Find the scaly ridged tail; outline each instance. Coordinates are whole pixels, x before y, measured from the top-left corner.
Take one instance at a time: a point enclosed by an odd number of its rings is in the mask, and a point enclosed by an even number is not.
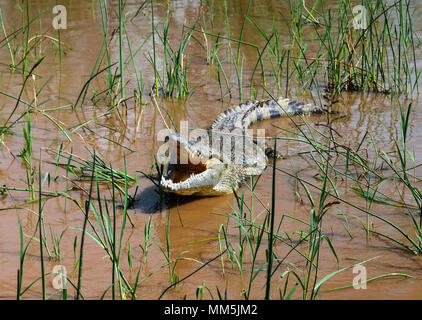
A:
[[[253,100],[255,101],[248,101],[225,111],[218,116],[210,128],[213,130],[222,130],[227,129],[230,131],[236,128],[244,130],[250,127],[253,123],[267,119],[285,116],[288,114],[307,114],[312,113],[319,114],[324,112],[320,107],[310,104],[306,104],[302,102],[297,102],[296,100],[290,101],[289,99],[280,97],[277,102],[273,100],[261,101]]]

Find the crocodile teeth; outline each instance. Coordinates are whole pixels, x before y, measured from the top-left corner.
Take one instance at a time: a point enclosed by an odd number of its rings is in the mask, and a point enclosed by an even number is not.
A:
[[[213,166],[213,165],[222,163],[217,159],[209,159],[206,165],[207,169],[203,172],[196,174],[191,174],[189,178],[183,181],[175,183],[170,179],[166,179],[163,175],[161,181],[161,186],[165,188],[173,191],[177,191],[183,189],[188,189],[193,187],[212,186],[216,185],[224,167],[222,166]]]

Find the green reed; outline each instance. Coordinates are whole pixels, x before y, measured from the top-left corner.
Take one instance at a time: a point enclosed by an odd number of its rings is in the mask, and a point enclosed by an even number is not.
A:
[[[316,1],[309,10],[304,2],[290,2],[290,15],[285,17],[290,36],[290,49],[280,50],[280,40],[274,20],[272,29],[270,33],[256,23],[247,14],[242,25],[241,37],[247,20],[263,37],[267,43],[258,49],[257,65],[261,64],[262,71],[264,60],[268,60],[278,89],[280,91],[280,80],[283,75],[286,79],[286,94],[292,74],[288,70],[293,66],[298,82],[305,88],[319,87],[315,81],[326,84],[328,90],[337,93],[345,90],[352,91],[369,91],[412,94],[418,91],[418,82],[421,73],[418,69],[416,61],[419,50],[412,20],[413,15],[409,0],[400,0],[389,6],[380,0],[373,2],[363,1],[367,23],[366,28],[354,28],[354,16],[352,12],[353,7],[349,0],[339,0],[338,11],[327,10],[325,1]],[[240,47],[242,36],[239,40],[229,39],[238,43],[238,54],[234,66],[240,86],[239,75]],[[315,28],[311,35],[308,27],[306,37],[303,33],[304,26],[309,23]],[[307,49],[308,45],[315,43],[320,47],[312,52]],[[262,72],[262,86],[266,87],[265,71]],[[269,49],[267,56],[263,56],[267,45]],[[253,75],[250,81],[252,97]],[[287,75],[281,74],[286,69]]]
[[[21,5],[18,4],[18,8],[20,9],[21,13],[21,17],[23,29],[22,42],[22,48],[24,48],[23,61],[24,62],[23,67],[23,73],[25,74],[28,67],[29,42],[30,30],[29,6],[29,4],[28,0],[21,0]]]
[[[39,164],[38,175],[39,188],[38,197],[39,195],[38,202],[38,218],[39,238],[40,260],[41,269],[42,299],[46,301],[46,289],[45,276],[44,261],[43,246],[44,248],[43,242],[44,216],[42,198],[41,185],[42,181],[41,176],[41,164]]]
[[[0,8],[0,22],[5,38],[9,53],[11,64],[10,66],[12,70],[15,68],[14,54],[13,54],[10,42],[6,33],[2,12]]]
[[[34,201],[35,197],[35,190],[34,186],[35,176],[35,169],[33,165],[33,156],[32,154],[33,150],[32,145],[31,120],[30,114],[28,108],[26,112],[27,118],[26,123],[26,127],[23,128],[23,133],[25,144],[19,155],[24,160],[24,164],[26,169],[26,181],[29,191],[29,199]]]
[[[158,33],[157,26],[152,25],[153,31],[153,57],[150,57],[150,62],[153,66],[155,78],[154,88],[156,95],[159,90],[164,97],[174,96],[178,99],[184,99],[192,92],[189,88],[187,77],[188,67],[188,63],[185,51],[193,33],[195,27],[198,22],[199,18],[197,19],[192,28],[188,28],[188,31],[185,32],[185,27],[182,28],[180,40],[178,47],[174,49],[170,44],[170,35],[169,33],[171,24],[170,7],[168,7],[166,11],[166,16],[164,21],[162,34]],[[160,76],[156,61],[156,41],[157,37],[160,40],[163,48],[163,55],[164,63],[162,72],[164,73]]]
[[[271,192],[272,196],[271,201],[271,213],[269,221],[268,246],[266,254],[267,260],[267,275],[265,296],[265,300],[269,300],[271,297],[271,278],[273,262],[273,248],[274,244],[273,237],[274,233],[275,205],[276,183],[276,169],[275,171],[276,162],[277,140],[274,140],[274,149],[273,147],[274,153],[273,158],[272,187]]]
[[[56,261],[60,261],[62,257],[61,246],[61,242],[65,233],[66,230],[64,230],[59,234],[58,235],[54,233],[54,231],[50,225],[49,229],[50,237],[53,248],[54,258],[55,256]]]
[[[351,16],[352,6],[349,0],[340,0],[339,5],[339,11],[335,13],[330,10],[325,10],[323,1],[321,11],[329,13],[321,15],[323,31],[321,33],[316,26],[315,32],[321,43],[315,58],[327,65],[326,77],[328,81],[328,85],[335,93],[344,90],[371,90],[382,92],[403,93],[407,94],[412,93],[418,88],[418,79],[420,75],[415,62],[411,68],[410,60],[416,61],[416,49],[414,39],[414,33],[411,10],[409,1],[401,0],[389,5],[382,1],[378,0],[374,3],[369,1],[363,1],[367,22],[366,28],[355,28]]]
[[[23,284],[23,280],[24,264],[28,248],[32,240],[32,238],[25,244],[24,240],[24,236],[21,219],[20,219],[19,215],[17,215],[19,230],[19,238],[20,242],[19,253],[19,267],[17,271],[17,300],[20,300],[24,292],[22,292]]]
[[[41,280],[42,297],[43,301],[47,299],[46,290],[46,277],[44,262],[44,255],[43,250],[45,245],[44,240],[45,236],[43,233],[45,229],[44,222],[44,205],[42,197],[42,189],[41,168],[41,164],[39,164],[38,173],[38,218],[36,227],[34,233],[30,238],[30,239],[25,246],[24,241],[24,235],[21,220],[18,214],[18,217],[20,248],[19,268],[17,272],[17,300],[20,300],[24,293],[28,290],[37,282]],[[32,241],[35,237],[36,232],[38,232],[39,240],[40,264],[41,276],[36,279],[29,284],[26,288],[23,288],[23,282],[24,264],[28,248]]]
[[[123,49],[123,26],[125,22],[124,21],[124,11],[123,0],[119,0],[119,11],[118,15],[119,21],[119,53],[120,71],[120,75],[121,99],[125,99],[125,84],[124,69],[123,65],[124,61]]]
[[[181,252],[178,256],[174,259],[171,258],[171,250],[170,235],[171,225],[170,221],[171,215],[169,211],[167,218],[167,226],[166,231],[165,246],[164,248],[157,244],[166,261],[166,265],[168,266],[169,282],[171,287],[173,287],[178,283],[180,279],[178,275],[176,273],[176,268],[178,263],[182,258],[186,251]]]
[[[407,145],[408,133],[410,117],[412,110],[412,104],[409,104],[405,113],[400,104],[400,140],[393,139],[395,147],[396,154],[399,160],[398,165],[391,159],[391,155],[389,155],[384,151],[382,151],[382,159],[386,165],[393,171],[394,175],[393,177],[397,179],[399,183],[405,186],[412,196],[416,205],[419,217],[419,221],[417,221],[417,217],[407,208],[409,210],[408,215],[410,217],[416,231],[415,233],[418,240],[417,244],[412,241],[414,248],[418,253],[422,253],[422,193],[415,183],[419,180],[411,175],[409,171],[416,167],[416,160],[413,154]],[[404,199],[403,191],[399,193],[402,199]],[[409,168],[409,157],[413,165]]]
[[[154,83],[155,93],[158,97],[159,95],[158,74],[156,52],[156,39],[155,41],[156,34],[155,30],[156,30],[154,23],[155,19],[154,12],[154,2],[155,1],[151,0],[151,24],[152,32],[151,30],[152,35],[153,53],[153,59],[154,79]]]
[[[111,285],[103,294],[103,298],[111,287],[111,294],[113,299],[117,299],[117,289],[121,300],[126,298],[128,294],[134,298],[136,294],[136,288],[138,285],[140,269],[139,268],[135,283],[132,286],[123,272],[121,265],[121,259],[123,248],[125,231],[127,227],[127,221],[131,221],[128,212],[129,200],[128,193],[128,176],[126,172],[126,161],[124,161],[125,172],[124,183],[124,194],[121,220],[121,224],[117,225],[118,208],[116,204],[116,189],[115,175],[113,169],[109,167],[109,174],[111,178],[111,192],[112,200],[111,206],[108,204],[109,200],[105,199],[100,188],[101,178],[100,171],[92,170],[92,176],[89,197],[85,202],[85,220],[82,228],[74,228],[82,231],[82,235],[80,248],[79,269],[79,274],[81,274],[82,269],[81,265],[83,249],[83,240],[86,235],[96,242],[105,251],[109,258],[112,265],[111,281]],[[95,224],[88,219],[87,214],[91,209]],[[77,297],[82,286],[78,285]],[[97,158],[94,152],[94,165]],[[94,191],[97,199],[93,200]],[[117,233],[119,228],[121,233]],[[94,168],[98,168],[95,164]]]
[[[108,2],[106,0],[102,1],[99,1],[101,17],[102,24],[104,37],[104,41],[103,45],[104,45],[107,64],[108,66],[112,65],[111,59],[110,48],[109,37],[108,33],[109,27],[109,21]],[[113,86],[113,81],[112,72],[111,68],[107,68],[107,76],[108,94],[112,104],[113,102],[113,94],[112,90]]]
[[[152,227],[151,223],[152,221],[151,216],[150,216],[144,226],[144,241],[143,245],[141,244],[139,244],[140,249],[141,248],[143,256],[143,261],[146,262],[147,260],[148,250],[151,245],[153,245],[149,242],[152,240],[151,233],[151,227]]]
[[[137,64],[135,60],[136,53],[140,51],[142,48],[146,41],[146,39],[135,52],[132,49],[131,41],[130,41],[128,32],[126,26],[126,24],[124,24],[126,39],[130,56],[131,62],[132,63],[136,78],[137,88],[137,92],[134,96],[138,95],[139,97],[139,103],[143,104],[143,97],[144,87],[145,85],[142,73],[137,66]]]

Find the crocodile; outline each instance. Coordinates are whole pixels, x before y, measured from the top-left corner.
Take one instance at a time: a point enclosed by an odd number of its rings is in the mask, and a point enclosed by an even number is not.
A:
[[[219,115],[209,128],[201,130],[199,134],[187,136],[177,132],[172,132],[165,137],[165,141],[168,145],[166,153],[159,156],[159,161],[162,165],[162,173],[159,185],[163,191],[180,195],[213,196],[232,193],[244,183],[249,177],[261,174],[272,157],[280,157],[276,150],[272,150],[265,141],[265,136],[252,136],[250,126],[254,123],[275,117],[325,113],[321,107],[303,102],[291,101],[287,98],[280,97],[276,100],[271,99],[263,101],[251,100],[230,108]]]

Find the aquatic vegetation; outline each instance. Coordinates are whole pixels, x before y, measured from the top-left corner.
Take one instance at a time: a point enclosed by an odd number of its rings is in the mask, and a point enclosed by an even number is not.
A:
[[[206,0],[181,9],[180,2],[95,0],[85,4],[71,4],[81,20],[69,23],[68,30],[51,28],[51,7],[26,0],[11,2],[0,9],[0,83],[0,210],[6,225],[1,241],[16,245],[17,265],[5,271],[4,282],[16,283],[16,292],[4,292],[11,297],[49,299],[161,299],[165,298],[230,299],[321,299],[353,296],[355,284],[345,275],[358,266],[377,271],[359,284],[383,283],[407,286],[415,271],[411,265],[422,253],[422,204],[418,115],[421,53],[420,24],[415,18],[422,8],[408,0],[392,2],[363,0],[357,8],[350,0],[292,1],[284,3],[237,0],[239,6],[227,1]],[[250,178],[243,188],[229,195],[211,199],[169,196],[162,189],[163,168],[156,160],[157,132],[163,128],[178,130],[177,121],[189,119],[201,126],[210,123],[221,111],[248,99],[275,100],[280,96],[321,106],[326,112],[320,118],[286,114],[285,120],[266,125],[275,150],[284,155],[284,160],[273,160],[262,174]],[[400,257],[390,262],[392,252]]]

